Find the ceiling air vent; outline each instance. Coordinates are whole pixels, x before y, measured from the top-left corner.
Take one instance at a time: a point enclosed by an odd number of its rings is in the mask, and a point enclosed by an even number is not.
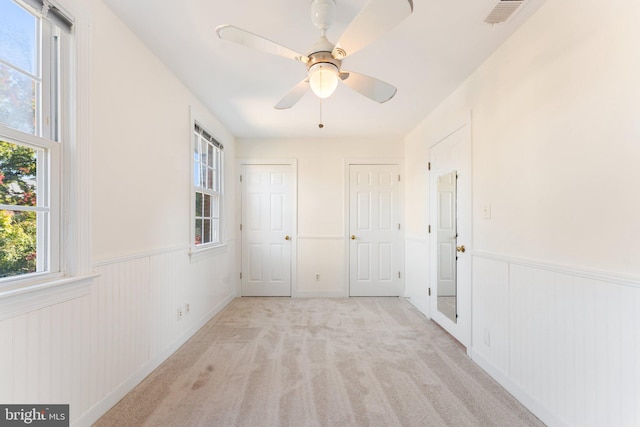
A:
[[[524,1],[525,0],[500,0],[489,14],[485,19],[485,22],[491,24],[496,24],[504,22],[509,19],[509,18]]]

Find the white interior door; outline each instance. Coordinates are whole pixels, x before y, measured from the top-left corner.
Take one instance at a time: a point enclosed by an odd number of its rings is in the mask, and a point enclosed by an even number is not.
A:
[[[242,296],[291,296],[291,262],[293,231],[293,175],[291,165],[242,165],[242,172]]]
[[[468,122],[457,130],[430,148],[431,169],[430,174],[430,221],[432,225],[430,252],[430,294],[431,318],[467,347],[471,344],[471,258],[469,251],[472,247],[471,236],[472,213],[471,208],[472,177],[471,172],[471,145],[470,124]],[[453,301],[454,306],[450,306],[449,301]]]
[[[349,255],[350,261],[350,277],[349,292],[350,296],[400,296],[399,239],[399,202],[398,165],[350,165],[350,176],[349,219],[350,241]]]

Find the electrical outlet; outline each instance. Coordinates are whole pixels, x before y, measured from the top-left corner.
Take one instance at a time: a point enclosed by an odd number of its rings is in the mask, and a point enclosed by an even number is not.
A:
[[[315,279],[316,281],[320,281],[320,275],[319,273],[315,275]]]
[[[178,321],[182,319],[184,314],[183,311],[182,307],[178,307],[177,312],[177,319]]]

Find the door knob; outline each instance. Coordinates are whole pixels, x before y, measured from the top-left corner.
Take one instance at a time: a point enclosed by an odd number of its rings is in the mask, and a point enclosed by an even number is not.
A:
[[[356,236],[355,235],[351,235],[351,240],[356,240]]]
[[[463,245],[461,246],[457,246],[457,248],[456,248],[458,252],[460,252],[464,253],[466,250],[465,246]]]
[[[288,236],[285,236],[285,240],[288,240],[286,241],[290,240],[290,236],[286,235]]]

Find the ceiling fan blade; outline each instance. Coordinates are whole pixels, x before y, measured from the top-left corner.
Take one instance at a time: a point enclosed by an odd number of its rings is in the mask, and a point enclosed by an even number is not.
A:
[[[287,109],[293,107],[304,95],[308,91],[309,86],[308,77],[306,79],[297,84],[294,88],[277,103],[274,108],[279,109]]]
[[[352,89],[373,100],[380,103],[383,103],[393,98],[397,91],[396,87],[375,78],[357,73],[346,71],[344,71],[340,76],[344,84]]]
[[[221,39],[233,42],[271,54],[291,59],[305,63],[309,62],[309,58],[286,47],[245,30],[229,25],[221,25],[216,28],[217,34]]]
[[[355,18],[340,37],[333,50],[332,55],[337,59],[342,59],[349,55],[353,54],[393,28],[401,22],[413,12],[413,0],[371,0],[368,4]]]

